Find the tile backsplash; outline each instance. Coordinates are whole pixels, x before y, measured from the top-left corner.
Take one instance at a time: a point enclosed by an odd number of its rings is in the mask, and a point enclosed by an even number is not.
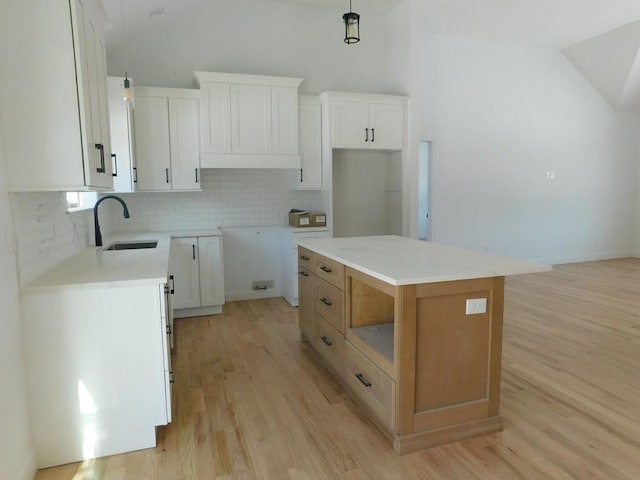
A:
[[[88,245],[89,231],[90,224],[92,229],[92,211],[85,211],[74,213],[66,213],[66,197],[64,193],[58,192],[26,192],[11,194],[11,199],[15,228],[20,283],[23,287],[59,263],[73,255]]]
[[[123,219],[121,206],[116,202],[105,202],[99,207],[109,214],[101,213],[101,225],[103,231],[133,232],[155,230],[177,230],[191,228],[242,226],[271,226],[286,225],[288,221],[288,212],[291,208],[308,209],[321,209],[321,195],[319,191],[297,191],[297,170],[265,169],[218,169],[201,171],[202,192],[138,192],[131,194],[118,194],[126,201],[131,215],[130,219]]]
[[[100,205],[100,223],[104,234],[110,231],[131,232],[196,228],[242,226],[268,226],[287,225],[288,219],[287,214],[290,208],[309,209],[320,209],[322,204],[321,193],[317,191],[296,191],[297,172],[292,170],[258,169],[244,170],[225,169],[221,170],[203,170],[202,175],[202,192],[139,192],[132,194],[118,194],[127,202],[131,215],[131,219],[123,220],[121,207],[117,202],[107,201]],[[93,214],[91,210],[72,213],[66,213],[66,195],[60,192],[23,192],[11,194],[16,239],[20,285],[24,286],[61,262],[93,243]]]

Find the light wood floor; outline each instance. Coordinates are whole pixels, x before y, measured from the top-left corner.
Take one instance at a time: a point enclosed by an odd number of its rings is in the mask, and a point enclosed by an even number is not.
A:
[[[338,479],[358,480],[401,479],[607,479],[640,479],[640,260],[628,259],[558,266],[552,272],[507,278],[501,411],[506,425],[502,432],[399,457],[332,378],[315,352],[298,340],[297,311],[280,299],[228,303],[223,315],[177,320],[177,353],[174,358],[175,384],[174,424],[160,429],[158,448],[40,471],[36,480],[249,479],[290,480]]]

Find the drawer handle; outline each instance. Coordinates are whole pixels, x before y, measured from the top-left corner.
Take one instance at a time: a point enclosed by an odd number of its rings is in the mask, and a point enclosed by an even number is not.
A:
[[[372,384],[363,377],[365,376],[361,373],[356,373],[355,375],[358,380],[366,387],[368,388],[372,386]]]
[[[325,336],[321,336],[321,340],[328,346],[332,346],[332,343],[329,338]]]
[[[332,306],[332,302],[328,299],[323,297],[319,300],[324,304],[328,306]]]
[[[300,275],[304,277],[308,277],[309,275],[308,273],[304,271],[300,271],[299,274]]]
[[[320,269],[326,273],[330,273],[332,272],[331,268],[325,266],[321,266]]]
[[[309,257],[305,255],[301,255],[299,258],[304,261],[309,261],[310,259]]]

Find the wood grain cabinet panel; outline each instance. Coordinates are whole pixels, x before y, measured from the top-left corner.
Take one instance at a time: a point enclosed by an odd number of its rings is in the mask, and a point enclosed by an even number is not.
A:
[[[314,283],[311,291],[301,288],[300,297],[301,306],[313,301],[316,329],[315,348],[343,375],[341,379],[393,441],[394,450],[400,454],[500,430],[503,422],[499,414],[504,277],[486,278],[395,286],[301,246],[299,263],[300,267]],[[486,310],[475,313],[466,306],[470,300],[485,300]],[[307,329],[309,306],[300,310],[301,330]],[[335,341],[336,335],[344,345],[344,354],[340,353]]]
[[[327,359],[334,369],[342,376],[345,362],[345,346],[344,335],[329,322],[320,315],[315,314],[316,332],[315,344],[318,351],[323,357]]]
[[[320,278],[332,284],[339,289],[344,289],[344,266],[338,262],[318,254],[315,253],[313,263],[313,273],[317,275]]]
[[[319,278],[315,281],[314,290],[314,306],[316,313],[321,315],[335,328],[344,335],[344,292],[336,287]]]

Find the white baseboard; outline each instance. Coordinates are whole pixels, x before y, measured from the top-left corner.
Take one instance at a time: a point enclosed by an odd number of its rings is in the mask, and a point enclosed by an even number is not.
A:
[[[534,262],[543,263],[554,265],[584,262],[595,261],[619,258],[634,257],[640,257],[640,251],[635,253],[627,251],[623,252],[602,252],[590,254],[567,257],[546,257],[531,259],[530,260]]]
[[[279,297],[282,296],[282,292],[280,290],[270,289],[265,290],[252,290],[240,292],[225,293],[225,301],[233,301],[246,300],[259,299]]]
[[[201,307],[178,309],[174,309],[174,318],[181,318],[199,316],[219,314],[223,313],[222,312],[222,305],[213,306]]]

